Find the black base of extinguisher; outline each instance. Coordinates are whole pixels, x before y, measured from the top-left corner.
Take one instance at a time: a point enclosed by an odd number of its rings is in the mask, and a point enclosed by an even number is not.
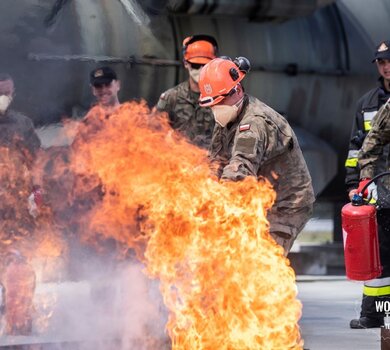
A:
[[[390,329],[386,329],[383,325],[381,328],[381,350],[390,350]]]

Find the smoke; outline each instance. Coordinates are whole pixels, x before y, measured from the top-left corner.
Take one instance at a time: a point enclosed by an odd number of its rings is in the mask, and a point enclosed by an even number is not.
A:
[[[42,283],[37,286],[35,299],[36,315],[33,332],[43,341],[53,341],[58,344],[52,346],[59,350],[69,345],[61,347],[58,343],[67,343],[71,342],[77,344],[76,348],[85,350],[128,349],[134,348],[135,343],[137,349],[156,349],[155,344],[162,344],[167,342],[167,337],[164,332],[167,316],[158,287],[158,281],[148,279],[142,271],[145,266],[136,262],[124,262],[104,268],[101,259],[97,256],[89,255],[89,261],[90,265],[89,269],[84,266],[84,274],[83,279],[77,282],[68,281],[60,283]],[[44,330],[39,330],[39,319],[46,317],[45,312],[50,311],[51,315],[48,327]],[[51,304],[45,311],[44,302]]]
[[[159,281],[148,278],[144,272],[145,266],[136,259],[132,251],[114,240],[102,239],[90,232],[94,239],[93,247],[80,239],[89,230],[87,213],[90,208],[99,205],[99,201],[89,203],[85,208],[80,209],[84,203],[77,202],[78,194],[74,194],[73,200],[70,205],[67,198],[74,190],[74,176],[66,171],[69,159],[69,147],[78,126],[72,123],[67,125],[66,131],[62,130],[58,125],[45,129],[40,133],[45,149],[37,160],[35,173],[44,186],[46,205],[51,208],[42,209],[37,221],[37,228],[34,239],[40,242],[37,249],[30,246],[29,259],[35,271],[37,282],[34,299],[33,329],[29,343],[42,343],[42,349],[80,349],[84,350],[129,349],[135,348],[145,350],[170,348],[169,339],[165,331],[168,315],[159,288]],[[4,338],[0,345],[19,344],[20,338],[16,335],[15,340]],[[4,319],[0,316],[0,335],[4,335],[5,328]],[[55,231],[61,239],[53,241]],[[3,295],[0,289],[0,307]]]

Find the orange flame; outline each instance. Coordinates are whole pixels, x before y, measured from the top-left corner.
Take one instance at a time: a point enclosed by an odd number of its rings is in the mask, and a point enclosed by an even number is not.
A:
[[[1,278],[5,288],[6,312],[5,316],[6,324],[6,330],[7,335],[29,335],[32,330],[33,298],[35,287],[35,273],[29,264],[16,252],[10,259]]]
[[[33,189],[33,180],[31,168],[33,162],[32,155],[16,141],[8,147],[0,147],[0,282],[4,285],[5,315],[6,326],[4,331],[10,335],[29,335],[32,331],[34,314],[34,306],[33,302],[36,285],[36,281],[58,277],[58,264],[48,264],[48,259],[56,260],[66,252],[65,243],[53,225],[49,206],[42,208],[40,216],[35,219],[29,212],[28,205],[29,197]]]
[[[81,124],[73,148],[74,152],[70,166],[74,174],[84,174],[89,181],[81,181],[89,188],[101,184],[105,194],[87,219],[91,229],[86,231],[83,240],[96,243],[97,237],[110,238],[135,249],[142,260],[146,263],[148,275],[161,280],[161,290],[170,315],[167,327],[174,349],[302,349],[302,344],[297,323],[301,313],[301,304],[296,298],[295,275],[281,249],[269,236],[266,212],[274,202],[275,194],[267,181],[260,181],[250,178],[238,183],[220,183],[211,175],[205,152],[191,145],[170,128],[166,119],[151,112],[144,102],[123,104],[118,112],[108,119],[101,113],[87,125]]]
[[[33,221],[27,210],[27,199],[32,187],[31,184],[31,178],[28,167],[29,160],[25,155],[24,151],[16,147],[11,148],[5,147],[0,147],[0,181],[1,185],[0,194],[0,213],[1,217],[0,224],[0,250],[0,257],[4,253],[6,248],[12,244],[16,244],[25,237],[29,236],[31,229],[34,225]]]

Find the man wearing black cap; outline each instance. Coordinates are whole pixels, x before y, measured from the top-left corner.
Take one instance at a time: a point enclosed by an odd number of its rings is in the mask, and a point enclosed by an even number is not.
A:
[[[121,105],[118,98],[118,93],[120,89],[120,82],[115,71],[109,67],[99,67],[91,71],[90,76],[90,82],[92,93],[96,99],[96,104],[91,108],[83,119],[80,127],[74,139],[71,149],[74,154],[78,154],[81,150],[83,145],[93,139],[98,131],[104,128],[110,116],[117,112]],[[77,220],[83,220],[83,214],[88,212],[93,204],[101,200],[103,194],[101,182],[96,175],[87,175],[79,173],[73,174],[74,178],[68,182],[74,181],[73,186],[75,188],[79,187],[84,189],[78,191],[76,198],[73,198],[73,207],[78,209],[67,209],[63,212],[77,210],[78,216],[74,215],[72,219],[77,227]],[[77,185],[83,183],[83,186]]]
[[[83,119],[83,123],[89,127],[80,128],[73,142],[73,149],[77,148],[77,143],[90,137],[95,133],[95,131],[100,129],[105,120],[109,118],[114,112],[116,112],[121,105],[118,98],[118,93],[120,89],[120,82],[117,77],[116,72],[111,68],[106,66],[104,67],[100,67],[95,69],[90,72],[90,84],[92,92],[96,99],[96,102]]]
[[[61,208],[55,213],[58,224],[68,236],[69,240],[69,255],[75,259],[69,258],[71,274],[75,273],[77,278],[83,274],[84,264],[88,264],[87,260],[79,259],[80,251],[82,256],[90,256],[82,249],[87,249],[83,246],[80,247],[79,237],[86,224],[85,217],[90,214],[93,206],[102,201],[104,194],[102,182],[96,173],[90,173],[81,171],[64,172],[63,177],[59,179],[59,188],[56,188],[57,182],[50,189],[51,202],[57,204],[56,208]],[[104,129],[121,107],[118,97],[118,93],[120,89],[120,82],[115,71],[111,68],[106,66],[96,68],[90,72],[90,83],[92,94],[96,97],[96,102],[83,119],[71,147],[70,157],[75,154],[84,156],[87,151],[83,146],[92,140],[100,130]],[[64,204],[60,203],[62,197],[57,194],[67,192],[72,194]],[[61,155],[61,159],[65,159],[65,163],[69,161],[68,155]],[[99,294],[99,291],[95,290],[96,286],[94,286],[93,294]],[[60,155],[62,150],[58,150]]]
[[[358,154],[368,133],[371,129],[372,121],[380,108],[387,102],[390,97],[390,41],[383,41],[376,48],[372,62],[375,62],[380,77],[378,86],[368,92],[358,100],[351,136],[348,155],[345,165],[346,167],[346,177],[345,182],[350,200],[358,190],[360,177],[360,169],[358,163]],[[381,261],[384,268],[380,278],[365,282],[363,292],[362,308],[360,318],[351,320],[350,327],[357,329],[378,327],[383,324],[383,312],[381,313],[376,310],[376,301],[390,300],[390,295],[388,286],[390,285],[390,241],[388,232],[386,232],[390,226],[390,218],[385,214],[390,206],[390,194],[380,179],[377,184],[377,198],[373,198],[372,201],[377,200],[377,204],[384,210],[377,210],[378,232],[379,236]],[[386,170],[386,164],[389,160],[389,146],[387,146],[376,165],[376,175]]]
[[[90,82],[92,90],[93,95],[95,96],[97,101],[97,105],[89,112],[87,116],[98,107],[99,109],[103,109],[107,116],[115,111],[120,105],[118,97],[118,93],[120,89],[120,82],[118,79],[115,71],[109,67],[101,67],[93,70],[90,74]]]

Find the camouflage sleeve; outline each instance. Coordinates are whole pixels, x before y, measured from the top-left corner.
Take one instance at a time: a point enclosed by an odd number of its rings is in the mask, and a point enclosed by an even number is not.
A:
[[[217,123],[214,128],[210,146],[209,148],[208,155],[210,162],[210,167],[213,174],[219,178],[221,178],[224,167],[229,163],[228,156],[224,150],[224,129],[220,126]]]
[[[265,144],[267,139],[266,131],[265,133],[266,128],[258,127],[255,122],[250,124],[243,124],[239,126],[238,134],[236,134],[232,151],[232,156],[228,165],[224,167],[221,178],[227,180],[238,181],[243,179],[248,176],[253,176],[257,177],[258,171],[261,164],[265,148]],[[259,122],[262,119],[258,118]]]
[[[390,107],[389,100],[379,111],[372,123],[372,128],[365,139],[362,147],[359,153],[359,165],[361,169],[360,178],[372,178],[375,174],[375,164],[382,155],[384,146],[390,143]]]
[[[167,106],[168,108],[169,102],[168,94],[169,93],[165,92],[160,95],[160,96],[156,106],[156,109],[161,112],[163,111],[167,111]]]
[[[164,111],[169,113],[173,111],[176,102],[177,94],[175,89],[169,89],[161,94],[157,103],[156,108],[159,112]]]
[[[171,123],[174,123],[176,119],[176,116],[174,111],[176,103],[177,97],[177,90],[173,88],[172,88],[161,94],[158,102],[156,106],[157,111],[161,112],[165,112],[168,113],[169,119]]]
[[[349,145],[347,158],[345,162],[346,175],[345,179],[345,183],[347,192],[358,187],[360,170],[358,163],[358,154],[361,147],[363,143],[366,133],[364,130],[364,120],[363,115],[361,111],[362,107],[362,101],[359,101],[357,105],[357,109],[355,114],[355,118],[353,122],[350,140]]]

